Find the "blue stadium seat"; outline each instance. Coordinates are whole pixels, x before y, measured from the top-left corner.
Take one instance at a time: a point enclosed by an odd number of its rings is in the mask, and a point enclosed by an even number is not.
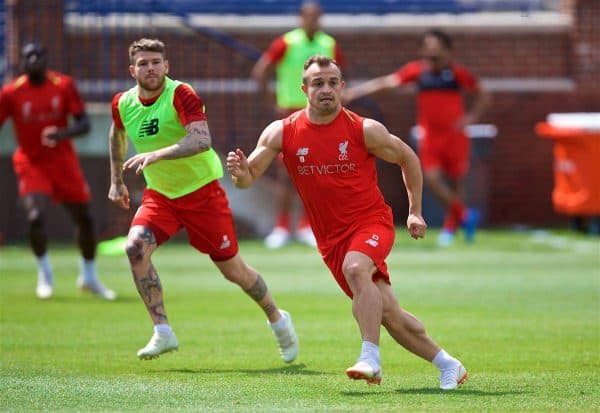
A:
[[[295,14],[303,0],[67,0],[64,5],[67,11],[82,13],[96,13],[100,14],[117,13],[167,13],[180,15],[190,13],[227,14]],[[540,0],[487,0],[483,1],[459,0],[321,0],[322,8],[328,13],[349,13],[353,14],[364,13],[376,14],[397,13],[415,13],[419,14],[434,13],[460,13],[490,10],[501,11],[544,10],[547,2]]]

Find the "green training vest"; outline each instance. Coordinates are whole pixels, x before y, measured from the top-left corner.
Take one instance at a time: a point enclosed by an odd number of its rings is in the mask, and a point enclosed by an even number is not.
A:
[[[335,39],[321,31],[316,32],[312,41],[307,36],[305,32],[302,28],[298,28],[284,34],[283,38],[287,46],[285,54],[283,58],[278,64],[276,69],[277,79],[276,93],[277,103],[280,108],[289,109],[298,109],[303,108],[306,104],[306,96],[301,89],[303,69],[304,63],[312,56],[316,54],[324,55],[334,59],[335,43]]]
[[[123,93],[118,102],[118,110],[126,132],[138,153],[151,152],[174,144],[180,141],[188,133],[180,121],[173,103],[175,90],[181,83],[166,77],[164,90],[156,101],[151,106],[143,106],[138,97],[138,90],[136,86]],[[171,160],[161,160],[145,168],[143,172],[147,187],[173,199],[190,193],[214,180],[221,178],[223,174],[222,162],[212,148],[209,150],[189,157]]]

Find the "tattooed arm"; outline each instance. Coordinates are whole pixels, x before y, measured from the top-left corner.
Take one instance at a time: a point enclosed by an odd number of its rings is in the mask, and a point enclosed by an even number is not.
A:
[[[126,161],[123,165],[123,169],[132,168],[136,168],[136,174],[140,174],[145,167],[160,160],[169,160],[188,157],[209,150],[211,146],[211,138],[207,121],[204,120],[200,121],[195,121],[191,122],[185,126],[188,134],[175,144],[160,149],[152,152],[138,154]]]
[[[127,150],[127,138],[124,130],[116,126],[113,122],[110,129],[109,136],[109,145],[111,177],[111,185],[109,191],[108,198],[113,202],[125,209],[129,209],[129,197],[128,190],[123,181],[122,173],[123,165]]]

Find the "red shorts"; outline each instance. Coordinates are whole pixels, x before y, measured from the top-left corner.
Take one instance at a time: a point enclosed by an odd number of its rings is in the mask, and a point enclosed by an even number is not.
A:
[[[138,209],[132,221],[131,226],[140,225],[150,228],[156,237],[158,245],[162,244],[184,227],[187,232],[190,244],[200,252],[208,254],[213,261],[223,261],[234,257],[238,251],[238,245],[234,227],[233,218],[225,192],[217,180],[215,180],[193,192],[175,199],[171,199],[151,189],[145,189],[141,205]]]
[[[342,267],[346,254],[351,251],[355,251],[360,252],[370,257],[377,268],[377,270],[372,277],[373,282],[381,279],[390,285],[391,283],[385,260],[393,247],[395,235],[395,229],[392,223],[388,225],[379,223],[377,224],[367,224],[360,226],[348,237],[334,244],[336,246],[332,248],[323,255],[323,260],[332,273],[337,283],[351,299],[353,295],[342,271]]]
[[[32,162],[25,156],[21,154],[16,154],[13,157],[13,165],[18,182],[19,194],[21,197],[33,193],[42,193],[51,197],[55,202],[80,204],[89,202],[91,197],[89,188],[81,170],[77,157],[73,156],[62,156],[51,159],[44,159],[40,161]]]
[[[460,178],[465,176],[468,170],[469,165],[470,147],[469,139],[462,133],[456,132],[452,132],[444,134],[427,132],[425,137],[419,142],[419,155],[424,171],[435,169],[442,169],[450,178]]]

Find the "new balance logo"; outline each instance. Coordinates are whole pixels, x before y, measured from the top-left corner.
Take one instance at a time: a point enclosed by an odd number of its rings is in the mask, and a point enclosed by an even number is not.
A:
[[[159,119],[157,118],[152,118],[154,119],[146,120],[141,124],[139,136],[140,137],[155,135],[159,132]]]
[[[226,249],[230,247],[231,245],[231,241],[229,240],[227,235],[223,235],[223,241],[220,247],[220,249]]]

